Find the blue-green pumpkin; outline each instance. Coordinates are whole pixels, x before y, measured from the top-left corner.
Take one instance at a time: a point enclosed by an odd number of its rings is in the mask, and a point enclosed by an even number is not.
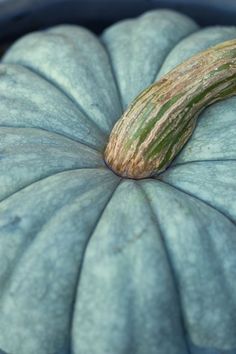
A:
[[[123,111],[142,90],[185,59],[213,45],[236,37],[236,27],[212,27],[201,29],[189,18],[173,11],[160,10],[147,13],[136,19],[122,21],[110,27],[99,38],[82,27],[65,25],[30,34],[17,41],[6,53],[0,67],[0,349],[11,354],[236,354],[236,96],[214,104],[201,113],[194,134],[166,171],[158,176],[137,181],[116,176],[104,163],[103,154],[110,132]]]

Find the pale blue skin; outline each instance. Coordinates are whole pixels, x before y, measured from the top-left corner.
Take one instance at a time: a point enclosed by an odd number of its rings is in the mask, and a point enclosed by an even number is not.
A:
[[[236,37],[236,28],[217,27],[200,30],[190,18],[167,10],[151,11],[136,20],[123,21],[109,28],[98,38],[85,29],[74,26],[59,26],[44,32],[30,34],[16,43],[6,54],[0,67],[0,337],[0,349],[9,354],[236,354],[236,346],[236,97],[214,104],[202,113],[193,136],[166,172],[156,178],[140,181],[122,180],[104,165],[102,154],[110,131],[124,109],[139,92],[178,63],[197,52],[219,42]]]

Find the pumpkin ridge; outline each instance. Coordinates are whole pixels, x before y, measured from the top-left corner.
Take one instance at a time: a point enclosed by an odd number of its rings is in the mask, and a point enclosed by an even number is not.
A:
[[[160,239],[161,239],[166,256],[170,271],[172,278],[175,291],[177,296],[178,302],[180,321],[182,328],[184,338],[184,342],[186,347],[186,354],[191,354],[191,350],[187,338],[187,330],[184,318],[184,314],[183,307],[181,299],[181,294],[179,286],[175,272],[174,266],[170,256],[168,248],[163,231],[162,232],[161,226],[156,214],[155,213],[152,206],[152,203],[145,189],[142,184],[142,181],[136,181],[134,182],[138,185],[142,192],[150,209],[151,214],[153,218],[154,223],[160,234]]]
[[[4,293],[4,300],[9,299],[9,292],[16,290],[16,297],[17,299],[18,288],[21,293],[21,285],[24,289],[24,279],[26,279],[26,289],[28,281],[27,277],[34,279],[34,272],[31,273],[31,266],[29,273],[26,271],[22,272],[22,269],[28,269],[27,264],[38,266],[43,265],[42,258],[46,261],[51,259],[50,252],[48,254],[48,250],[56,248],[60,255],[61,244],[60,241],[67,247],[66,245],[77,245],[77,250],[83,249],[84,241],[88,235],[88,231],[83,230],[83,216],[76,224],[75,229],[72,236],[66,232],[54,232],[54,225],[57,225],[59,220],[60,227],[63,227],[63,221],[66,225],[68,219],[67,214],[67,209],[69,213],[74,212],[74,217],[78,219],[78,212],[86,215],[87,221],[91,225],[88,227],[92,228],[91,219],[90,221],[91,200],[96,201],[100,203],[100,207],[96,213],[99,214],[100,209],[103,207],[110,195],[117,181],[107,169],[98,174],[99,181],[107,180],[108,188],[99,188],[98,183],[92,177],[96,177],[98,173],[90,171],[88,174],[85,170],[77,179],[78,174],[74,173],[72,177],[73,181],[68,190],[66,183],[68,177],[65,174],[62,179],[59,177],[50,182],[53,189],[53,195],[55,191],[57,196],[56,199],[62,201],[61,196],[57,194],[58,187],[63,187],[63,194],[66,199],[63,198],[63,202],[57,203],[53,202],[52,198],[46,198],[46,209],[43,213],[43,218],[39,217],[37,211],[44,207],[44,196],[48,189],[48,184],[46,183],[41,184],[43,193],[41,191],[38,187],[34,187],[33,189],[39,197],[39,208],[33,213],[34,217],[27,228],[23,233],[23,241],[26,235],[29,241],[26,247],[23,247],[23,258],[15,268],[14,261],[18,261],[18,257],[14,257],[9,265],[14,267],[14,271],[12,277],[13,281],[9,281],[10,287],[6,286],[4,290],[6,289],[6,296]],[[15,200],[17,200],[19,215],[23,220],[25,216],[27,217],[29,206],[31,204],[29,196],[32,191],[32,189],[21,195],[27,204],[21,215],[21,198],[16,198],[6,205],[8,208],[10,203],[10,205],[14,205]],[[44,292],[44,289],[38,293],[37,289],[35,293],[40,305],[41,298],[44,304],[48,304],[47,295],[47,289],[50,291],[50,283],[48,283],[49,286]],[[80,258],[73,262],[72,263],[72,273],[76,276],[77,265],[80,264]],[[49,308],[50,315],[49,317],[49,321],[53,318],[57,318],[57,314]],[[52,273],[56,274],[60,266],[56,261],[55,272],[52,268]],[[82,239],[78,233],[77,224],[82,228]],[[20,276],[23,281],[23,284],[17,281],[16,273]],[[86,176],[91,182],[88,187],[84,177]],[[15,349],[14,353],[23,353],[23,351],[16,348]],[[71,308],[67,306],[65,313],[68,315]],[[16,236],[21,233],[16,229],[13,235]],[[37,330],[37,322],[33,321],[34,325],[36,325],[33,329]],[[14,215],[11,208],[9,208],[10,212],[9,216]],[[61,286],[59,283],[59,287],[56,293],[59,289],[59,294],[63,295],[60,290]],[[49,299],[49,304],[54,307],[53,303]],[[47,313],[44,317],[47,325]],[[102,197],[103,201],[101,205],[99,198]],[[69,225],[71,225],[71,218],[69,218]],[[57,331],[53,333],[57,338]],[[27,352],[31,353],[31,352],[28,346]],[[34,352],[40,352],[40,348]],[[45,244],[50,247],[46,249]],[[25,344],[23,338],[23,349]],[[75,277],[71,277],[72,282]],[[58,343],[54,342],[54,347]],[[62,260],[63,258],[64,251],[62,253]],[[71,302],[66,301],[67,305]],[[30,241],[33,236],[33,242]],[[37,269],[46,269],[43,267]],[[70,301],[73,298],[70,295]],[[54,290],[58,286],[55,285]],[[49,352],[45,349],[45,353]],[[75,236],[78,235],[78,240]],[[35,258],[30,256],[35,255]],[[4,340],[1,335],[1,340]],[[36,280],[37,278],[37,271],[36,273]],[[27,200],[29,200],[29,205],[28,204]],[[61,299],[58,300],[62,303]],[[24,295],[23,297],[23,303],[24,301]],[[10,233],[9,236],[13,234]],[[66,339],[64,335],[64,340]],[[35,230],[35,232],[31,231]]]
[[[68,94],[55,82],[47,77],[42,73],[27,65],[19,61],[16,65],[21,66],[27,69],[42,79],[49,83],[49,84],[55,88],[70,100],[79,111],[91,122],[95,129],[105,137],[105,139],[108,138],[107,135],[107,133],[99,126],[95,123],[87,113],[80,105],[77,101],[76,101]],[[11,64],[11,62],[8,63]]]
[[[232,218],[225,214],[225,213],[214,206],[212,205],[208,202],[195,195],[188,192],[181,188],[176,186],[171,183],[167,182],[161,178],[159,176],[158,180],[159,180],[163,183],[170,186],[178,191],[183,193],[187,195],[191,198],[191,197],[201,202],[223,216],[224,217],[236,227],[236,223]]]
[[[76,283],[74,296],[72,300],[69,328],[68,333],[70,334],[69,337],[69,347],[72,354],[73,351],[73,347],[72,349],[73,342],[72,335],[73,329],[74,317],[76,302],[77,297],[79,290],[80,279],[82,271],[87,249],[90,241],[102,217],[111,200],[113,197],[119,186],[122,182],[122,178],[120,178],[112,192],[108,200],[102,210],[94,225],[90,234],[87,238],[86,244],[85,245],[83,249],[83,253],[82,255],[80,267],[76,278],[75,285]]]
[[[122,100],[121,92],[117,78],[117,76],[114,69],[112,59],[108,48],[106,45],[105,40],[104,42],[101,36],[101,42],[103,45],[105,50],[106,50],[111,67],[112,73],[114,77],[115,86],[116,86],[121,106],[123,112],[125,110],[125,106]],[[150,85],[154,84],[155,83],[160,71],[168,56],[181,41],[187,38],[193,34],[199,31],[199,28],[195,28],[197,29],[192,31],[192,32],[185,35],[179,40],[179,42],[174,44],[174,45],[166,54],[163,60],[161,67],[157,68],[154,74],[152,79],[150,81]],[[139,19],[141,17],[140,15]]]
[[[59,205],[57,209],[53,211],[53,213],[49,215],[45,223],[40,224],[34,232],[34,234],[30,240],[30,245],[31,246],[34,241],[38,238],[39,234],[45,227],[63,208],[67,208],[70,203],[74,203],[76,200],[80,198],[80,194],[75,196],[73,195],[72,197],[67,203],[63,205]],[[24,250],[21,253],[16,256],[15,261],[14,267],[13,269],[9,271],[6,282],[3,286],[4,290],[8,290],[7,287],[7,283],[11,280],[11,276],[13,275],[15,268],[17,268],[21,260],[24,256],[25,253],[29,251],[30,247],[24,247],[29,241],[27,238],[21,248]],[[4,293],[3,291],[0,295],[0,302],[3,295],[4,297]],[[53,177],[60,173],[60,172],[50,176],[48,177]],[[41,182],[44,178],[43,178],[36,182]],[[112,196],[108,200],[108,204],[112,197]],[[69,171],[74,171],[77,169],[73,169]],[[82,257],[82,261],[81,265],[83,263],[83,259]],[[88,240],[90,237],[89,235]],[[106,204],[105,207],[106,209]],[[100,216],[99,219],[100,221]],[[30,229],[29,232],[30,234]],[[27,278],[27,273],[26,276]]]
[[[157,70],[155,75],[151,83],[153,83],[153,84],[163,76],[159,77],[159,73],[161,72],[162,68],[164,65],[166,60],[169,55],[179,44],[180,43],[192,35],[200,31],[201,30],[200,28],[196,28],[196,30],[194,30],[186,35],[183,36],[179,41],[179,42],[174,45],[167,54],[163,60],[161,67]]]
[[[56,36],[58,35],[64,38],[68,44],[72,45],[72,47],[76,47],[76,43],[73,39],[68,36],[68,33],[63,33],[63,29],[66,28],[73,28],[74,26],[74,30],[78,29],[79,27],[80,31],[82,29],[90,35],[97,41],[104,51],[107,56],[109,68],[111,69],[112,78],[115,85],[116,87],[116,80],[115,82],[116,77],[114,77],[113,68],[111,64],[109,54],[103,44],[100,37],[98,36],[94,33],[83,27],[76,25],[69,24],[65,25],[60,25],[56,26],[51,29],[50,28],[45,32],[50,35]],[[110,125],[114,126],[114,122],[109,119],[105,119],[110,127]],[[90,118],[88,113],[80,106],[79,106],[81,110],[86,116],[86,117]],[[122,106],[120,103],[119,110],[120,108],[120,114],[122,111]],[[56,32],[59,28],[60,27],[62,27],[62,32],[60,31]],[[119,96],[120,92],[116,91],[119,100]],[[79,105],[77,101],[74,103],[78,106]],[[96,126],[100,128],[97,124],[98,123],[94,122]],[[52,29],[57,29],[55,33]],[[105,131],[103,132],[107,135]]]
[[[175,265],[183,301],[186,321],[190,336],[187,337],[192,353],[208,352],[213,354],[213,348],[218,348],[217,354],[229,353],[235,346],[234,326],[235,320],[234,311],[229,310],[235,308],[234,284],[235,246],[235,227],[228,219],[216,214],[214,209],[206,208],[193,198],[189,198],[183,193],[159,182],[153,183],[149,181],[141,181],[152,202],[154,211],[161,222],[167,244],[170,250],[171,258]],[[219,311],[223,316],[215,315],[213,304],[222,302],[222,306]],[[191,231],[190,225],[195,225],[195,231]],[[163,210],[161,201],[164,205],[167,198],[167,204]],[[210,280],[206,290],[203,285]],[[215,289],[219,289],[219,293],[213,293]],[[217,325],[217,323],[222,326],[222,332]],[[224,326],[224,313],[227,326]],[[230,254],[227,261],[227,250]],[[196,347],[192,347],[194,339]],[[218,234],[217,226],[221,232]],[[218,314],[218,307],[215,311]],[[225,231],[229,228],[230,232]]]
[[[60,173],[65,173],[73,171],[87,170],[91,169],[90,170],[102,169],[106,170],[108,169],[104,166],[100,166],[102,167],[87,167],[77,168],[65,170],[55,173],[52,174],[47,176],[44,176],[36,180],[28,185],[25,186],[19,189],[13,193],[6,197],[1,200],[0,201],[0,206],[1,208],[1,203],[6,201],[7,199],[12,197],[19,192],[27,188],[32,186],[32,185],[42,181],[48,178],[54,177],[57,175],[62,174]]]
[[[29,127],[23,126],[16,126],[4,125],[0,125],[0,128],[4,128],[27,129],[32,129],[41,130],[52,134],[57,135],[66,139],[69,139],[75,142],[76,143],[83,145],[99,153],[103,152],[101,151],[99,151],[96,147],[86,143],[79,140],[76,140],[72,137],[63,133],[51,130],[46,129],[44,128],[33,126],[27,126]]]
[[[216,29],[222,31],[226,34],[229,29],[233,29],[233,27],[231,26],[225,26],[219,25],[215,26],[211,25],[212,26],[202,27],[198,28],[196,31],[189,34],[189,39],[187,35],[187,37],[183,38],[183,43],[181,39],[178,44],[177,43],[175,47],[173,47],[173,51],[175,49],[176,51],[176,47],[180,46],[181,47],[184,43],[185,45],[185,40],[189,41],[189,40],[201,42],[202,38],[202,35],[208,34],[212,35],[211,30],[215,33]],[[167,72],[171,70],[177,65],[178,65],[185,60],[188,60],[191,56],[195,55],[208,48],[212,46],[217,45],[224,40],[229,40],[235,38],[235,34],[233,37],[228,31],[228,36],[225,36],[224,39],[220,38],[214,36],[213,40],[208,46],[197,50],[195,53],[195,51],[186,57],[185,56],[173,66],[173,64],[166,72],[166,63],[163,62],[163,64],[160,71],[161,75],[158,72],[158,76],[156,77],[156,81],[161,79]],[[163,68],[164,66],[164,71],[162,74]],[[210,33],[208,32],[210,29]],[[215,41],[214,39],[218,39]]]
[[[99,40],[107,55],[111,70],[111,71],[113,78],[115,86],[117,91],[117,95],[118,97],[121,110],[121,113],[124,110],[121,93],[117,78],[117,76],[115,72],[111,56],[107,46],[106,45],[105,40],[104,42],[102,36],[98,37]]]
[[[172,49],[180,41],[196,31],[199,27],[196,22],[183,14],[179,14],[176,17],[177,12],[170,9],[153,9],[143,14],[140,15],[135,18],[126,19],[119,21],[103,31],[102,35],[111,53],[114,62],[120,88],[121,88],[123,109],[127,108],[135,96],[147,86],[154,82],[156,75],[159,71],[163,62],[169,54]],[[127,63],[127,59],[135,62],[135,57],[138,57],[142,50],[142,39],[143,35],[147,30],[148,42],[152,42],[155,48],[157,42],[156,39],[158,35],[162,36],[168,33],[165,43],[157,44],[157,47],[161,49],[156,54],[158,60],[156,61],[151,54],[151,71],[148,71],[148,78],[146,78],[142,84],[139,83],[135,90],[133,90],[128,94],[129,98],[128,101],[125,95],[125,91],[129,90],[128,88],[131,82],[130,79],[135,80],[135,76],[139,75],[138,71],[135,75],[136,69],[133,70],[131,65]],[[113,51],[112,39],[117,40],[116,34],[120,31],[124,36],[128,51],[132,54],[132,59],[127,57],[126,62],[130,68],[130,70],[125,69],[122,65],[118,63],[117,54],[119,51],[117,48]],[[153,23],[153,32],[155,28],[156,35],[152,34],[149,38],[149,23]],[[144,46],[145,54],[150,46],[150,43],[146,46],[144,38]],[[140,31],[141,37],[136,33],[136,28]],[[143,61],[138,70],[141,71],[144,63]],[[124,83],[123,76],[125,72],[126,84]],[[173,33],[176,26],[177,28],[177,33]],[[140,51],[137,46],[140,40]],[[127,47],[133,46],[130,50]],[[118,38],[118,47],[120,46]],[[124,59],[124,55],[121,55],[122,58]],[[149,55],[147,51],[147,58]]]

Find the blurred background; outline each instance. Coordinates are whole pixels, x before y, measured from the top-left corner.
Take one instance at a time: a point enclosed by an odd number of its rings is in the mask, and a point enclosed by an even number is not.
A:
[[[178,10],[193,17],[201,26],[216,24],[236,25],[236,0],[0,0],[0,50],[3,51],[6,46],[20,36],[30,31],[43,28],[60,23],[75,23],[85,26],[98,33],[103,29],[114,22],[127,17],[134,17],[149,9],[158,8],[170,8]]]

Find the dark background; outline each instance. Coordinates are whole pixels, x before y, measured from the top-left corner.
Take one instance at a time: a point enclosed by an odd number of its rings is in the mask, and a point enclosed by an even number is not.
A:
[[[74,23],[86,26],[98,34],[104,28],[118,20],[128,17],[134,17],[149,9],[158,8],[170,8],[178,10],[193,17],[199,24],[203,26],[215,24],[236,25],[236,0],[0,0],[0,44],[3,45],[12,41],[27,32],[43,28],[60,23]]]

